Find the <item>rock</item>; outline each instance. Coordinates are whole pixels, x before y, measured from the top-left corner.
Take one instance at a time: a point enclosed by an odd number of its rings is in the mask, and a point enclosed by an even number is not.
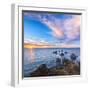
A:
[[[35,71],[31,73],[31,76],[48,76],[48,69],[46,65],[47,64],[41,64]]]
[[[66,51],[63,53],[67,54],[69,52]]]
[[[74,63],[73,62],[69,62],[65,67],[65,69],[69,74],[70,75],[79,75],[80,74],[80,70],[79,66],[78,66]]]
[[[77,57],[73,52],[70,57],[72,60],[76,60]]]
[[[64,62],[64,65],[57,67],[59,68],[56,67],[48,68],[46,64],[42,64],[34,71],[30,74],[31,77],[35,77],[46,76],[51,76],[64,75],[80,75],[80,66],[76,65],[78,64],[73,63],[73,61],[68,60],[67,58]],[[58,60],[57,59],[57,64],[60,64]]]
[[[63,57],[64,55],[64,53],[61,53],[60,56]]]
[[[53,51],[53,54],[57,54],[58,52],[57,51]]]

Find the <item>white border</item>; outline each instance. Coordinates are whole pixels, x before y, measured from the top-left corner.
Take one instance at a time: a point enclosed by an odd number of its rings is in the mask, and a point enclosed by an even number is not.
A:
[[[84,31],[86,28],[86,9],[82,8],[71,8],[63,7],[65,8],[55,7],[57,8],[53,7],[55,8],[51,7],[42,7],[32,6],[20,4],[19,5],[17,4],[13,5],[12,6],[12,29],[11,27],[12,31],[12,56],[11,54],[12,58],[12,67],[11,65],[12,71],[11,69],[12,73],[11,82],[12,86],[24,86],[37,85],[41,84],[44,85],[45,83],[46,82],[42,81],[43,80],[51,79],[54,78],[59,80],[59,83],[77,82],[78,82],[81,81],[79,82],[85,81],[87,80],[86,75],[87,77],[86,72],[87,71],[86,68],[87,64],[85,58],[83,54],[83,40],[84,38],[82,36],[84,35]],[[26,10],[45,11],[55,12],[53,11],[58,12],[63,12],[78,13],[82,13],[82,21],[81,34],[81,43],[80,43],[82,48],[81,53],[81,75],[77,76],[78,75],[68,76],[59,76],[41,77],[37,78],[39,77],[35,77],[28,79],[23,79],[22,81],[22,10]],[[39,81],[40,79],[41,81],[41,83],[37,83],[37,81]]]

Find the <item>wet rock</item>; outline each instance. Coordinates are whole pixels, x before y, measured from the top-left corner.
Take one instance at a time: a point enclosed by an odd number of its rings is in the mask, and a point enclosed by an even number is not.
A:
[[[61,53],[60,56],[63,57],[64,55],[64,53]]]
[[[53,51],[53,54],[57,54],[58,52],[57,51]]]
[[[35,77],[44,76],[51,76],[64,75],[80,75],[80,66],[79,66],[72,61],[71,61],[67,59],[65,60],[64,61],[64,65],[59,65],[59,68],[57,64],[56,67],[48,68],[46,64],[42,64],[34,71],[30,74],[31,77]],[[59,63],[59,61],[56,62]],[[58,67],[58,68],[57,69],[57,67]]]
[[[48,74],[48,69],[46,65],[47,64],[41,64],[36,70],[31,73],[31,76],[47,76]]]
[[[77,57],[73,52],[70,56],[71,60],[74,60],[72,61],[76,60]]]
[[[71,62],[70,62],[66,65],[65,69],[69,74],[70,75],[79,75],[80,74],[80,70],[79,65],[78,67],[75,63]]]

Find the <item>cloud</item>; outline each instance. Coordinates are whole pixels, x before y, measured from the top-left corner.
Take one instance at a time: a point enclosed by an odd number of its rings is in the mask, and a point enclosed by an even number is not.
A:
[[[67,39],[71,41],[72,40],[79,39],[80,33],[80,24],[81,20],[80,15],[70,15],[73,17],[69,18],[66,18],[62,20],[59,18],[55,17],[52,15],[48,15],[47,14],[48,18],[45,17],[47,16],[41,15],[41,18],[39,14],[39,16],[39,20],[46,25],[51,29],[51,35],[60,40],[65,39]]]
[[[66,19],[64,22],[64,26],[65,32],[66,37],[70,40],[74,40],[78,38],[79,38],[80,34],[80,24],[81,20],[79,14],[78,16],[74,16],[70,19]]]
[[[44,18],[44,19],[41,20],[42,22],[43,23],[49,27],[52,31],[51,33],[54,37],[58,38],[62,38],[64,36],[64,32],[63,32],[62,28],[60,28],[61,21],[60,23],[59,21],[59,25],[58,25],[56,20],[52,21],[52,19],[50,20],[48,20]],[[50,18],[52,18],[51,15]]]
[[[47,26],[49,26],[47,27],[51,29],[51,33],[54,37],[58,38],[62,38],[64,36],[64,32],[63,32],[62,28],[60,28],[61,21],[60,20],[59,21],[57,17],[56,19],[53,15],[49,14],[45,13],[47,14],[43,13],[42,14],[40,13],[41,14],[32,13],[30,14],[26,13],[24,14],[32,18],[32,16],[35,20],[36,19]]]
[[[60,43],[66,43],[71,42],[75,40],[79,40],[80,38],[80,31],[81,17],[80,15],[68,14],[67,13],[65,18],[65,14],[62,15],[64,15],[63,19],[59,17],[55,16],[55,14],[42,13],[38,13],[32,12],[34,13],[28,13],[24,14],[32,18],[33,16],[33,19],[37,20],[44,24],[49,28],[50,28],[51,32],[49,34],[51,35],[56,39],[60,41]]]
[[[26,44],[30,44],[43,45],[51,45],[48,41],[42,40],[29,39],[25,39],[24,42]]]

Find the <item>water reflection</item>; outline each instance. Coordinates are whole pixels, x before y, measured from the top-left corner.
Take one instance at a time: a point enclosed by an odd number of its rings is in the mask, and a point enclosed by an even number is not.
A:
[[[35,54],[33,48],[30,48],[30,60],[31,58],[30,62],[32,63],[36,61],[34,61],[35,59],[34,60]]]

